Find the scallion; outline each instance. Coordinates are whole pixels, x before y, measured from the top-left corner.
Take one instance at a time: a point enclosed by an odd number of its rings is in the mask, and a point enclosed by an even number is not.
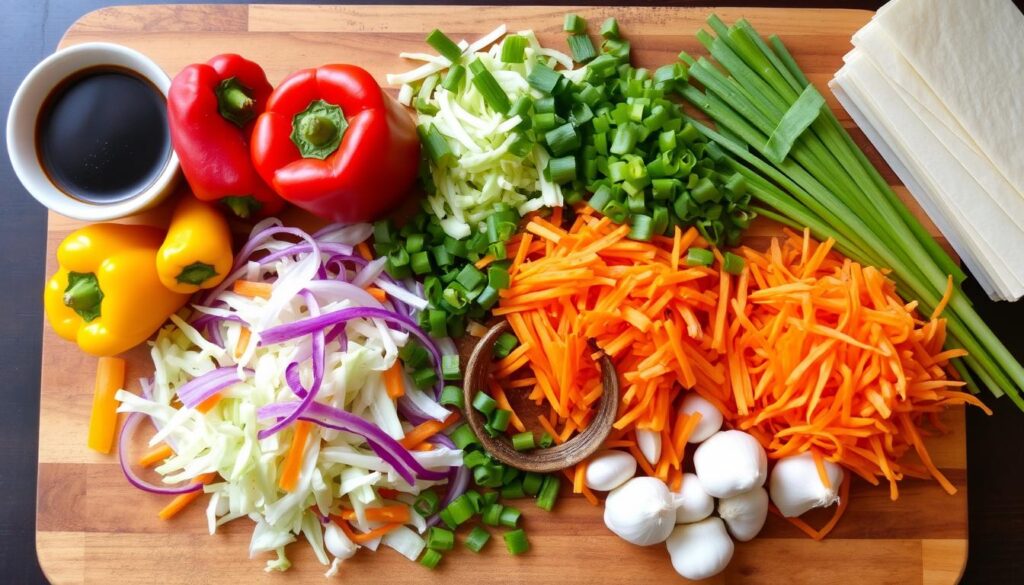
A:
[[[518,451],[523,451],[535,448],[534,435],[532,432],[526,431],[528,432],[518,433],[512,437],[512,444],[514,449]]]
[[[434,29],[427,37],[426,42],[444,57],[453,63],[457,62],[460,58],[462,54],[462,49],[453,41],[438,29]]]
[[[424,551],[419,561],[421,565],[429,569],[435,569],[444,556],[441,553],[435,550],[427,548]]]
[[[480,552],[491,538],[491,534],[485,529],[477,525],[467,536],[465,542],[465,547],[476,553]]]
[[[510,554],[515,555],[523,554],[529,550],[529,543],[527,539],[525,531],[522,529],[517,529],[505,533],[504,538],[507,548]]]

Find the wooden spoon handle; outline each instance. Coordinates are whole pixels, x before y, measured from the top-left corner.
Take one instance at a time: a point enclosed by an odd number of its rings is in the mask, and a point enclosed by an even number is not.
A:
[[[484,429],[485,422],[484,416],[471,405],[476,393],[485,390],[493,358],[493,349],[496,341],[500,335],[510,330],[508,321],[503,321],[490,329],[480,340],[469,357],[464,382],[464,394],[466,418],[487,452],[502,463],[522,470],[541,473],[549,473],[573,466],[589,457],[600,448],[609,435],[617,413],[619,390],[617,375],[611,360],[603,353],[599,361],[602,377],[603,391],[597,406],[597,412],[585,430],[566,442],[550,448],[521,452],[514,449],[508,439],[503,436],[492,438]]]

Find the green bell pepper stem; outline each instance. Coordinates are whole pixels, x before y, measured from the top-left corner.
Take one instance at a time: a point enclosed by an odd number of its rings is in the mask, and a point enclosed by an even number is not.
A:
[[[68,284],[63,297],[64,304],[75,311],[84,321],[89,322],[99,317],[102,300],[104,296],[95,273],[81,273],[69,272],[68,277]]]
[[[219,113],[225,118],[239,126],[243,126],[255,117],[255,103],[250,94],[250,90],[238,82],[236,78],[232,77],[222,81],[216,89]]]

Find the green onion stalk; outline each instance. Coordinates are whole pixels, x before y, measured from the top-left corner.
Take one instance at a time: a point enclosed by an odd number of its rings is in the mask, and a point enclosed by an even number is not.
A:
[[[682,52],[679,57],[687,64],[690,82],[677,88],[678,93],[715,123],[715,129],[693,119],[688,120],[702,135],[725,150],[725,164],[745,178],[748,192],[760,203],[752,211],[795,228],[807,227],[819,239],[833,238],[838,250],[862,263],[891,268],[900,294],[917,299],[923,311],[937,307],[951,277],[956,287],[945,314],[952,347],[964,348],[970,355],[952,363],[973,392],[979,381],[997,397],[1005,393],[1023,411],[1024,368],[980,318],[958,286],[967,276],[910,212],[823,102],[806,99],[815,90],[778,37],[772,36],[767,43],[743,18],[730,27],[713,14],[707,21],[714,35],[702,30],[696,35],[714,59],[695,59]],[[795,111],[817,102],[818,114],[810,118]]]

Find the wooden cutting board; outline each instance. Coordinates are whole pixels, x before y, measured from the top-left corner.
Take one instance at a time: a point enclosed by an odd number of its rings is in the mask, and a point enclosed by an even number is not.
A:
[[[209,537],[201,502],[167,523],[155,516],[167,499],[134,490],[122,476],[115,457],[94,453],[85,448],[95,362],[45,327],[43,341],[37,525],[37,550],[42,567],[53,583],[321,583],[323,570],[303,542],[289,548],[294,567],[285,575],[263,573],[264,558],[246,558],[252,524],[243,518]],[[412,67],[398,58],[399,51],[423,51],[425,34],[437,26],[456,38],[474,38],[505,22],[512,31],[532,27],[545,45],[565,48],[561,17],[570,10],[585,16],[593,26],[614,15],[633,44],[636,63],[654,67],[671,61],[680,50],[704,54],[693,35],[711,10],[680,8],[451,7],[347,6],[124,6],[90,12],[69,29],[60,46],[90,41],[108,41],[127,45],[151,56],[169,73],[222,52],[238,52],[263,64],[273,83],[298,68],[333,62],[354,62],[366,67],[383,83],[384,74]],[[951,433],[928,439],[933,459],[960,491],[950,497],[933,482],[908,479],[901,484],[901,499],[890,502],[887,488],[854,481],[848,513],[825,543],[812,541],[785,522],[773,516],[757,540],[739,545],[729,569],[714,581],[733,583],[898,584],[956,582],[967,557],[967,516],[965,433],[963,410],[954,408],[945,415]],[[480,556],[461,548],[447,555],[438,571],[429,571],[386,548],[377,554],[362,552],[341,569],[345,583],[566,583],[679,583],[663,546],[638,548],[621,541],[603,527],[602,512],[580,498],[563,497],[553,514],[523,504],[532,551],[521,557],[508,556],[499,535]],[[865,11],[745,8],[716,10],[727,22],[745,16],[762,32],[780,34],[814,83],[822,90],[848,49],[850,36],[871,18]],[[79,224],[51,213],[48,228],[48,274],[55,269],[54,251],[61,240]],[[153,374],[145,348],[128,353],[129,389],[138,390],[137,379]],[[762,222],[754,231],[760,236],[777,233],[777,227]],[[159,222],[167,210],[158,210],[139,221]],[[847,115],[837,108],[841,120],[850,125]]]

